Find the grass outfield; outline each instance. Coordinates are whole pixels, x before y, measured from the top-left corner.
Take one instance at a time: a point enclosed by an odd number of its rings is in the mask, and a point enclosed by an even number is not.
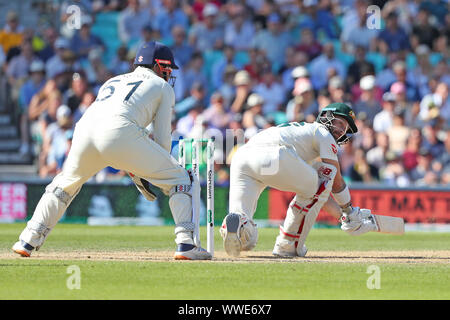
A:
[[[283,259],[274,258],[271,253],[278,230],[273,228],[261,229],[256,250],[245,254],[240,259],[231,259],[224,254],[220,237],[216,231],[216,253],[214,261],[173,261],[174,244],[173,227],[140,227],[136,226],[98,227],[83,225],[58,225],[52,232],[43,248],[29,259],[16,257],[9,251],[25,224],[0,224],[0,299],[192,299],[196,300],[227,299],[284,300],[315,299],[450,299],[450,233],[407,233],[402,236],[392,236],[373,233],[354,238],[337,229],[313,229],[307,241],[309,250],[307,258]],[[80,289],[69,290],[67,284],[73,275],[68,272],[74,264],[80,271]],[[379,288],[369,289],[368,284],[379,284]],[[202,228],[202,237],[207,233]],[[379,281],[374,281],[375,275]]]

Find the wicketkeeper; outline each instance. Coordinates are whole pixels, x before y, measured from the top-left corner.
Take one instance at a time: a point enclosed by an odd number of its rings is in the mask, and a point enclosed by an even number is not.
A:
[[[181,167],[170,154],[171,142],[171,120],[175,97],[173,87],[174,78],[171,74],[173,69],[178,69],[171,50],[164,45],[152,41],[142,45],[138,51],[134,63],[135,71],[117,76],[109,80],[101,87],[97,98],[76,125],[73,138],[72,146],[62,172],[48,185],[36,208],[32,217],[14,245],[13,250],[22,256],[29,257],[33,250],[38,250],[86,181],[103,168],[109,166],[128,172],[141,193],[149,200],[155,200],[155,196],[148,187],[148,182],[158,187],[169,196],[169,204],[175,223],[175,240],[177,247],[174,258],[196,260],[211,259],[211,255],[200,246],[194,235],[198,232],[198,222],[192,219],[193,195],[199,187],[196,177]],[[149,133],[145,128],[153,124],[153,140],[149,138]]]
[[[296,194],[289,206],[272,254],[284,257],[305,256],[307,251],[305,241],[322,207],[342,223],[341,228],[354,235],[376,230],[376,225],[372,222],[370,210],[352,207],[350,192],[341,175],[337,154],[339,145],[345,144],[357,130],[354,113],[348,105],[341,103],[334,103],[323,108],[315,123],[293,122],[266,129],[257,134],[236,152],[231,161],[230,178],[229,213],[224,219],[220,232],[224,241],[224,248],[229,255],[238,256],[241,251],[251,250],[257,243],[257,228],[252,219],[261,193],[267,186],[283,191],[295,192]]]

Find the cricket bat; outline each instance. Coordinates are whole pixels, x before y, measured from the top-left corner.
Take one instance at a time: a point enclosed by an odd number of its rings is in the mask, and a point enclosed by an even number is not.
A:
[[[400,235],[404,234],[404,222],[403,218],[397,217],[378,215],[372,214],[373,217],[379,233],[384,233]]]

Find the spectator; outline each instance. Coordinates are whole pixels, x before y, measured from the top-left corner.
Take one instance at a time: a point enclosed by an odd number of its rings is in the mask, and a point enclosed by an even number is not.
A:
[[[119,13],[118,25],[118,32],[119,38],[123,44],[127,47],[129,47],[136,43],[141,37],[141,32],[144,27],[148,26],[151,22],[152,17],[148,8],[142,7],[139,0],[127,0],[127,6],[124,10]]]
[[[442,168],[442,172],[446,172],[448,175],[450,172],[450,133],[447,129],[446,135],[444,140],[444,144],[445,150],[435,159],[441,164]],[[450,184],[450,180],[446,180],[449,182]]]
[[[409,102],[419,100],[417,89],[414,83],[408,79],[407,75],[407,70],[405,62],[401,61],[398,61],[393,64],[393,71],[396,79],[389,87],[394,94],[405,94],[405,98],[404,100]],[[392,87],[395,83],[399,83],[403,86],[398,85],[401,91],[397,93],[392,91]]]
[[[379,112],[379,113],[375,115],[373,123],[373,127],[376,132],[386,132],[392,127],[393,123],[394,112],[395,104],[395,98],[394,94],[390,92],[386,92],[383,96],[383,102],[382,106],[383,110]]]
[[[313,122],[318,114],[318,106],[315,100],[314,93],[311,82],[308,79],[302,78],[296,80],[295,85],[293,92],[294,97],[288,103],[286,109],[286,113],[287,121],[294,121],[298,122],[301,121]]]
[[[68,107],[70,108],[71,112],[73,112],[77,109],[81,102],[85,93],[89,90],[87,80],[84,76],[79,73],[74,73],[72,76],[71,86],[69,90],[65,94],[65,100]]]
[[[392,85],[389,92],[393,94],[395,98],[395,102],[397,107],[400,109],[405,110],[405,111],[409,109],[410,104],[407,100],[406,95],[406,88],[403,82],[396,82],[392,84]]]
[[[194,51],[194,48],[187,42],[186,33],[185,29],[179,25],[175,25],[172,29],[172,36],[174,40],[173,44],[170,46],[175,58],[179,61],[179,65],[183,67],[187,66],[191,58]]]
[[[232,65],[237,69],[241,69],[241,65],[236,61],[235,56],[235,51],[233,47],[226,45],[223,49],[223,56],[214,63],[211,67],[211,83],[214,89],[218,88],[222,85],[224,72],[227,66]]]
[[[224,101],[224,97],[218,92],[216,92],[211,95],[210,101],[210,105],[207,109],[203,111],[202,116],[208,127],[211,128],[220,130],[223,136],[225,136],[225,131],[228,127],[231,121],[232,115],[225,110]]]
[[[346,69],[344,64],[335,57],[334,47],[332,43],[325,43],[323,47],[323,53],[315,59],[311,61],[309,69],[311,76],[311,80],[315,89],[320,89],[324,87],[328,82],[331,68],[335,70],[341,79],[345,79],[346,73]]]
[[[438,185],[439,181],[439,176],[436,172],[432,171],[427,171],[422,179],[418,179],[415,183],[417,186],[428,187],[435,187]]]
[[[328,89],[332,103],[337,102],[344,102],[345,98],[345,95],[344,84],[342,80],[339,76],[333,76],[329,81],[328,85]]]
[[[358,148],[354,151],[355,153],[353,164],[350,167],[346,175],[352,182],[372,183],[379,180],[378,170],[375,166],[368,163],[365,157],[365,153],[363,149]]]
[[[419,181],[424,179],[427,172],[432,170],[431,165],[432,161],[432,157],[430,153],[425,149],[420,149],[417,154],[416,160],[416,164],[409,174],[411,179],[414,183],[419,183],[421,182]]]
[[[85,63],[83,70],[83,72],[85,75],[87,83],[94,88],[94,91],[97,92],[99,88],[103,85],[104,81],[103,82],[104,73],[109,72],[103,62],[102,55],[103,57],[103,50],[100,48],[95,48],[90,51],[88,55],[88,59]]]
[[[433,68],[430,62],[430,49],[425,45],[419,45],[415,51],[415,56],[417,61],[417,65],[409,72],[409,78],[414,85],[417,89],[417,98],[422,97],[429,93],[428,83],[430,79],[433,75]]]
[[[354,161],[354,152],[353,143],[351,139],[349,142],[345,144],[339,149],[338,154],[341,171],[341,173],[347,173]],[[347,180],[345,181],[348,181],[348,176],[343,178]]]
[[[346,49],[350,51],[350,52],[354,52],[356,47],[361,47],[368,50],[371,45],[373,40],[378,36],[379,31],[375,28],[367,28],[367,10],[362,10],[365,6],[367,9],[367,5],[360,7],[360,10],[356,10],[358,18],[357,17],[358,23],[356,24],[350,26],[352,27],[347,26],[348,29],[343,32],[340,39],[345,45]]]
[[[159,30],[154,28],[149,24],[144,26],[141,30],[141,35],[140,39],[129,46],[130,50],[133,54],[131,55],[130,60],[134,61],[135,53],[143,44],[149,42],[149,41],[153,41],[164,42],[164,41],[161,37]]]
[[[357,116],[360,114],[364,113],[366,119],[372,124],[375,116],[376,115],[383,110],[380,104],[377,100],[375,96],[375,77],[371,75],[367,75],[360,79],[360,87],[362,91],[359,100],[355,103],[353,107],[354,111]]]
[[[382,14],[384,17],[388,16],[392,11],[398,15],[398,24],[404,29],[406,33],[411,34],[412,24],[416,16],[418,11],[418,7],[417,3],[414,3],[402,0],[394,0],[392,1],[385,2],[382,8]],[[375,4],[380,4],[379,0],[372,3]]]
[[[405,169],[408,173],[412,171],[417,165],[418,163],[419,151],[421,148],[421,136],[411,134],[407,139],[405,151],[402,153],[402,157],[403,165]]]
[[[163,40],[168,42],[172,40],[171,37],[171,32],[172,28],[176,25],[181,25],[187,31],[189,27],[189,18],[179,6],[179,1],[175,0],[162,0],[163,6],[156,16],[152,25],[154,29],[158,29],[160,33]],[[199,47],[195,49],[200,49]]]
[[[43,48],[38,52],[39,59],[43,61],[43,62],[47,62],[48,60],[49,59],[55,55],[55,43],[58,37],[58,34],[54,27],[49,27],[44,30],[44,39],[45,43]]]
[[[203,54],[200,52],[195,52],[192,56],[191,60],[188,67],[184,71],[183,79],[186,84],[192,84],[196,82],[200,82],[207,93],[209,89],[209,82],[206,75]]]
[[[301,30],[301,33],[300,42],[296,47],[297,50],[303,52],[308,55],[308,60],[310,61],[312,60],[321,54],[322,49],[322,45],[318,42],[314,36],[313,31],[309,28],[306,27]]]
[[[421,100],[420,105],[420,111],[419,116],[421,120],[425,121],[429,121],[435,119],[439,117],[443,118],[450,125],[450,102],[449,95],[448,86],[445,82],[440,82],[433,93],[427,95]]]
[[[399,60],[399,54],[396,52],[383,53],[370,51],[367,55],[371,62],[380,66],[376,67],[376,83],[384,92],[389,90],[391,85],[397,80],[396,76],[393,70],[396,63],[403,69],[407,68],[403,61]],[[377,46],[382,48],[385,46],[384,42],[377,41]]]
[[[350,38],[349,35],[352,30],[358,28],[360,24],[360,19],[364,19],[366,21],[368,2],[367,0],[357,0],[353,1],[352,5],[348,7],[346,11],[343,12],[342,17],[342,30],[340,35],[340,39],[345,41]]]
[[[386,19],[386,28],[378,34],[378,38],[386,43],[390,51],[400,51],[409,50],[410,46],[408,37],[406,33],[398,24],[398,16],[396,12],[391,12]]]
[[[288,93],[293,90],[295,82],[298,78],[302,78],[309,79],[309,72],[305,66],[308,60],[305,54],[301,52],[296,52],[293,47],[289,47],[286,51],[286,55],[285,64],[281,70],[282,72],[282,83]]]
[[[386,166],[382,171],[381,181],[388,185],[399,187],[406,187],[410,185],[410,180],[402,165],[401,161],[401,157],[394,152],[388,151],[386,154],[386,162],[387,162]]]
[[[397,154],[402,154],[405,148],[407,139],[408,139],[411,129],[405,125],[404,116],[405,118],[405,111],[397,107],[394,110],[393,124],[391,128],[387,132],[389,137],[390,145],[390,151],[391,151]]]
[[[222,96],[224,100],[224,105],[227,110],[229,110],[231,106],[231,104],[235,95],[235,89],[236,89],[233,82],[235,74],[236,74],[237,70],[233,65],[227,65],[224,71],[223,80],[221,85],[217,90]]]
[[[95,100],[95,96],[92,92],[88,91],[84,94],[80,104],[77,109],[74,110],[73,115],[73,124],[75,125],[81,118],[85,112]]]
[[[429,11],[425,8],[420,8],[414,20],[412,30],[412,34],[416,36],[419,44],[423,44],[431,48],[434,42],[439,35],[438,29],[430,23],[430,16]]]
[[[17,91],[26,79],[29,73],[30,66],[33,61],[38,60],[37,56],[34,54],[31,42],[26,40],[21,45],[20,54],[11,59],[7,67],[6,71],[10,85]]]
[[[250,49],[251,44],[253,38],[255,34],[255,30],[254,26],[251,22],[246,16],[246,12],[244,6],[240,5],[233,11],[230,17],[231,22],[225,25],[224,34],[224,42],[225,44],[233,47],[236,51],[242,51]]]
[[[57,111],[60,105],[61,106],[63,101],[61,93],[57,90],[52,90],[44,102],[46,104],[45,109],[40,115],[38,119],[40,132],[40,139],[44,140],[47,133],[47,130],[50,124],[57,122]]]
[[[428,11],[431,15],[435,16],[440,24],[444,24],[448,13],[448,5],[444,2],[446,1],[426,1],[420,2],[419,9],[424,9]]]
[[[45,66],[43,62],[39,60],[34,60],[30,66],[29,72],[29,76],[26,81],[20,89],[19,101],[19,105],[22,111],[27,115],[27,110],[30,103],[34,95],[38,93],[44,86],[46,82],[45,75]]]
[[[252,89],[252,84],[250,76],[248,72],[243,70],[236,72],[234,79],[234,84],[236,87],[236,93],[234,101],[232,102],[231,109],[232,113],[241,113],[249,95]]]
[[[38,60],[36,60],[31,63],[29,73],[30,74],[29,78],[20,89],[19,101],[20,113],[19,111],[20,126],[21,146],[19,150],[19,154],[25,155],[29,153],[30,149],[30,135],[29,130],[28,111],[28,107],[31,101],[33,96],[39,92],[44,86],[46,82],[45,79],[45,70],[43,62]]]
[[[246,104],[246,110],[243,114],[242,125],[244,129],[248,130],[252,130],[256,133],[258,130],[268,128],[270,125],[268,121],[265,118],[262,113],[262,108],[264,104],[264,98],[256,93],[252,93],[248,98]]]
[[[190,95],[178,103],[174,105],[174,110],[176,118],[179,119],[183,117],[193,108],[198,105],[202,106],[205,98],[205,89],[204,85],[200,82],[194,82],[191,87],[190,91]]]
[[[249,59],[248,63],[244,66],[244,69],[249,75],[253,80],[258,82],[261,81],[261,77],[262,69],[263,69],[265,65],[270,64],[270,63],[266,56],[264,51],[257,48],[253,48],[248,51],[249,55]]]
[[[366,121],[362,121],[362,125],[361,123],[359,127],[360,134],[359,134],[355,137],[354,138],[354,142],[353,144],[355,148],[362,149],[365,153],[367,152],[375,146],[376,142],[376,136],[372,126],[365,124],[367,123]]]
[[[386,155],[389,150],[389,139],[388,135],[384,132],[377,132],[376,135],[376,141],[375,146],[368,151],[366,156],[368,164],[375,166],[379,171],[380,176],[381,171],[386,165]]]
[[[20,46],[23,42],[24,38],[23,39],[23,34],[25,30],[21,24],[20,26],[19,15],[15,11],[11,11],[7,13],[6,24],[0,32],[0,45],[3,49],[5,54],[8,54],[9,50],[12,48]]]
[[[81,23],[81,29],[77,31],[71,40],[71,50],[76,54],[77,58],[82,60],[87,60],[89,52],[93,49],[100,47],[104,49],[104,45],[101,39],[95,35],[91,33],[92,18],[88,16],[83,16]]]
[[[204,106],[201,102],[197,102],[189,109],[186,115],[180,118],[177,124],[176,130],[181,136],[185,137],[200,138],[196,135],[199,133],[202,134],[202,132],[198,132],[198,128],[203,125],[203,118],[201,115],[204,110]]]
[[[278,71],[282,64],[285,55],[285,51],[291,44],[291,39],[289,34],[285,31],[283,29],[281,18],[278,14],[274,13],[267,18],[267,29],[264,29],[257,32],[253,40],[253,46],[265,52],[268,59],[271,63],[272,69]]]
[[[216,18],[218,13],[218,9],[216,5],[210,3],[204,6],[203,13],[204,18],[203,22],[198,22],[192,25],[190,29],[188,37],[190,45],[191,45],[197,50],[203,52],[211,50],[215,48],[221,48],[223,45],[223,38],[224,36],[222,28],[216,24]]]
[[[349,65],[348,70],[346,82],[348,87],[352,87],[353,85],[358,83],[363,76],[370,75],[375,75],[375,69],[374,65],[366,60],[366,52],[365,48],[361,46],[357,46],[355,50],[355,60]]]
[[[328,89],[324,89],[326,88],[319,90],[317,96],[318,112],[320,113],[321,110],[325,107],[332,103],[331,97],[329,92]]]
[[[435,40],[432,47],[429,48],[431,48],[433,52],[430,58],[432,61],[433,66],[437,67],[437,64],[441,62],[446,64],[446,60],[447,60],[449,55],[448,50],[448,38],[450,34],[442,31],[439,35]]]
[[[38,119],[47,109],[50,101],[51,101],[51,96],[55,94],[58,91],[56,81],[52,79],[47,81],[42,89],[36,94],[32,98],[29,105],[28,110],[28,116],[30,121],[34,121]],[[57,93],[60,95],[60,92]]]
[[[70,41],[64,38],[59,37],[55,42],[55,55],[48,59],[46,63],[46,74],[48,79],[54,78],[58,74],[66,70],[72,69],[75,70],[81,68],[75,57],[73,53],[70,49]]]
[[[40,176],[45,177],[49,175],[56,175],[62,168],[63,160],[67,154],[68,150],[68,130],[73,134],[72,128],[73,124],[71,111],[66,105],[62,105],[57,109],[56,116],[57,121],[49,125],[44,138],[43,149],[41,156]]]
[[[423,134],[424,138],[423,145],[430,153],[433,158],[437,158],[438,157],[444,152],[445,152],[445,146],[443,142],[439,137],[439,128],[437,128],[436,123],[437,122],[431,122],[433,123],[428,123],[423,129]]]
[[[268,66],[262,73],[262,81],[254,87],[254,92],[262,96],[264,100],[263,110],[263,114],[266,116],[279,110],[284,102],[285,98],[285,90],[279,82],[276,76]]]
[[[338,35],[337,32],[338,28],[337,23],[334,17],[328,9],[324,6],[319,4],[319,1],[315,0],[302,1],[302,12],[305,12],[301,16],[299,26],[300,29],[309,28],[313,31],[316,38],[321,37],[328,39],[337,39]]]
[[[113,59],[110,66],[110,69],[114,75],[117,75],[129,72],[131,71],[131,63],[129,58],[128,60],[128,51],[127,47],[122,45],[117,49],[116,54]]]

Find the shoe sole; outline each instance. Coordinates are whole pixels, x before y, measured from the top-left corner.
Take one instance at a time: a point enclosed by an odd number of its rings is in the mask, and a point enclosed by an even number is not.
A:
[[[284,254],[283,254],[273,251],[272,254],[273,255],[277,257],[284,258],[292,258],[296,257],[296,255]]]
[[[174,257],[175,260],[193,260],[190,258],[179,254],[175,254]]]
[[[30,257],[30,254],[27,252],[23,250],[17,249],[13,249],[14,252],[22,256],[23,257]]]
[[[193,257],[189,257],[186,255],[181,254],[177,253],[174,255],[174,259],[177,260],[212,260],[212,257],[210,256],[199,257],[195,258]]]
[[[226,219],[226,223],[227,233],[224,239],[224,247],[227,254],[231,256],[236,257],[240,255],[241,248],[241,244],[237,233],[240,223],[240,219],[239,215],[235,214],[229,214]]]

